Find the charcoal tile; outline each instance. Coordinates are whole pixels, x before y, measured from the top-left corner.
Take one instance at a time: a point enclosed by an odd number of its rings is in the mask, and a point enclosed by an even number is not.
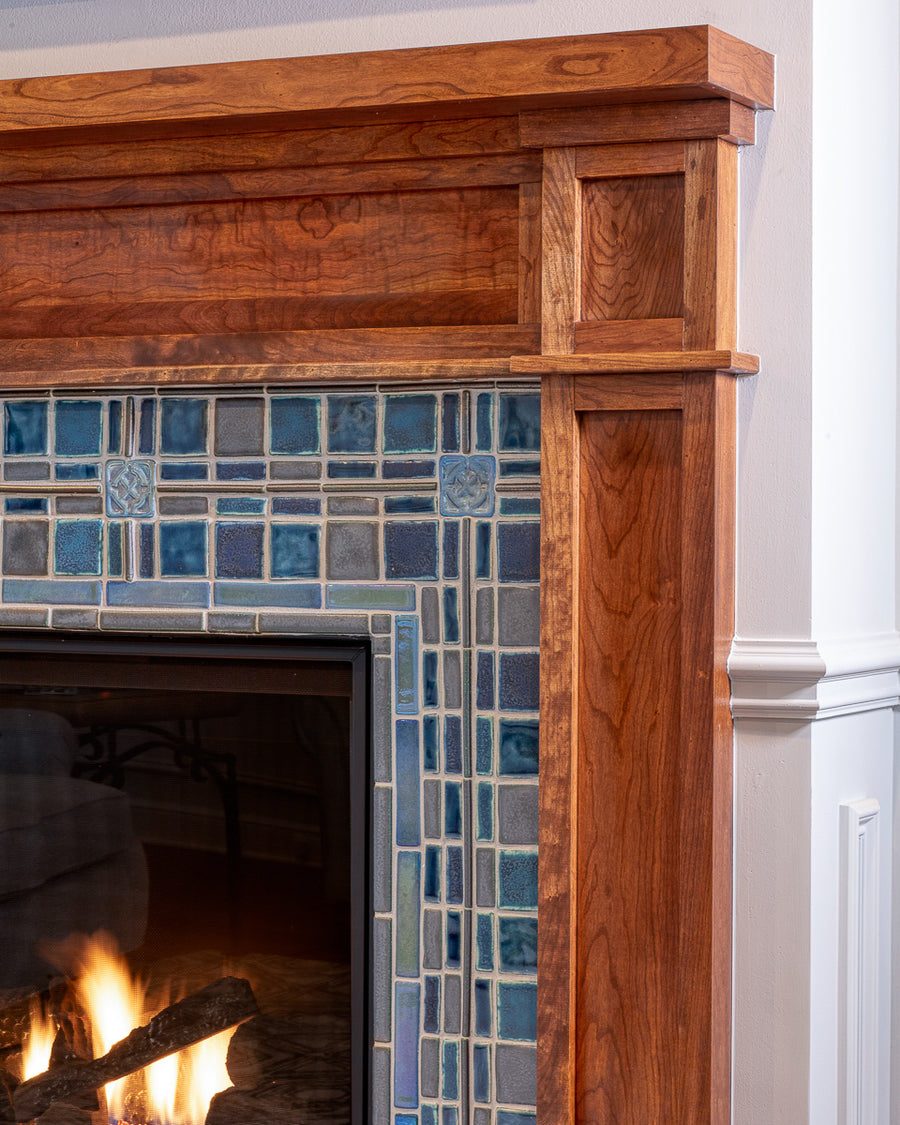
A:
[[[96,400],[81,401],[77,400],[61,400],[56,403],[55,412],[55,436],[54,451],[57,456],[98,456],[102,448],[102,403]]]
[[[447,715],[444,721],[444,768],[447,773],[456,774],[461,773],[463,768],[462,755],[462,724],[459,716]]]
[[[48,480],[50,476],[50,465],[46,462],[9,462],[4,465],[4,479],[8,481],[21,481]]]
[[[540,459],[534,459],[520,460],[502,459],[499,465],[501,478],[520,477],[537,478],[540,473]]]
[[[489,453],[493,447],[493,405],[492,400],[493,396],[489,393],[478,393],[476,401],[476,450]]]
[[[387,496],[384,501],[384,510],[386,515],[397,514],[423,514],[434,513],[436,509],[435,498],[431,496],[418,496],[396,497]]]
[[[529,909],[533,910],[537,908],[537,852],[509,852],[501,851],[499,855],[499,906],[511,909]]]
[[[433,477],[435,473],[435,462],[431,460],[383,460],[382,465],[382,475],[385,480],[424,479]]]
[[[20,579],[4,579],[2,586],[2,600],[7,603],[51,604],[66,605],[96,605],[100,603],[102,587],[99,581]]]
[[[440,640],[439,597],[437,589],[433,587],[426,587],[421,590],[421,616],[422,639],[425,644],[437,644]]]
[[[539,701],[539,653],[501,653],[499,660],[499,705],[501,709],[512,711],[529,711],[538,709]]]
[[[498,424],[499,434],[498,446],[501,451],[539,451],[541,431],[540,424],[540,393],[504,393],[499,396]]]
[[[444,835],[449,838],[462,838],[462,794],[460,782],[449,781],[444,783]]]
[[[501,844],[538,845],[538,788],[533,785],[505,785],[498,785],[498,837]]]
[[[444,395],[442,404],[441,447],[443,451],[451,453],[460,450],[460,397],[458,393],[449,393]]]
[[[426,1033],[433,1034],[438,1034],[440,1030],[440,1018],[441,976],[426,976],[425,981],[423,1018],[423,1027]]]
[[[209,587],[207,583],[170,581],[121,582],[109,581],[106,588],[108,605],[112,607],[177,607],[204,608],[209,605]]]
[[[443,578],[448,579],[457,579],[459,575],[459,522],[455,520],[448,520],[444,522],[443,533]]]
[[[372,634],[389,634],[392,629],[392,619],[390,615],[385,613],[377,613],[372,615],[370,627]]]
[[[358,521],[348,522],[332,521],[327,524],[326,541],[326,575],[329,580],[377,580],[379,576],[379,526],[369,522]]]
[[[391,986],[392,982],[391,961],[391,920],[377,918],[373,920],[372,933],[372,958],[373,972],[372,993],[373,1015],[373,1037],[376,1042],[391,1042]]]
[[[322,506],[321,498],[316,497],[293,497],[288,496],[273,498],[271,506],[274,515],[320,515]]]
[[[203,630],[203,617],[202,613],[148,612],[109,610],[100,612],[100,625],[101,629],[130,631],[199,632]]]
[[[439,1052],[440,1040],[432,1038],[423,1038],[421,1042],[421,1092],[423,1097],[439,1097],[440,1056]]]
[[[461,847],[449,846],[446,849],[446,899],[448,903],[457,904],[463,904],[464,898],[463,851]]]
[[[489,782],[479,782],[477,789],[477,840],[482,841],[489,841],[493,839],[493,785]]]
[[[423,968],[428,969],[441,969],[443,965],[443,920],[441,912],[436,910],[425,910],[423,922]]]
[[[261,522],[249,523],[227,522],[218,522],[215,526],[215,577],[220,578],[263,578],[263,544],[264,526]],[[291,576],[311,576],[309,575],[287,575]],[[274,536],[275,528],[271,530]]]
[[[436,448],[437,397],[433,394],[418,394],[392,395],[384,395],[383,438],[383,452],[388,453],[411,452],[434,452]]]
[[[209,476],[209,467],[206,463],[194,462],[163,462],[160,467],[160,479],[164,481],[206,481]]]
[[[163,454],[185,455],[205,453],[207,449],[208,404],[205,399],[179,398],[162,398],[160,405],[160,449]],[[143,439],[141,452],[150,452],[143,448]]]
[[[389,1122],[391,1113],[391,1053],[389,1049],[374,1047],[371,1053],[372,1069],[371,1084],[373,1121]]]
[[[498,576],[500,583],[538,582],[540,569],[540,524],[532,521],[500,523],[497,529]]]
[[[91,515],[100,515],[103,511],[103,498],[97,494],[88,496],[60,496],[56,498],[56,515],[74,515],[78,514]]]
[[[154,526],[149,524],[145,524],[139,527],[139,574],[142,579],[153,578],[155,561],[154,554]]]
[[[492,972],[494,967],[493,944],[493,916],[489,914],[478,914],[476,935],[477,955],[476,968],[480,971]]]
[[[501,646],[531,647],[539,645],[540,622],[539,613],[540,591],[538,586],[515,587],[501,587],[498,591],[498,624],[499,642]]]
[[[441,847],[430,845],[425,847],[423,886],[423,896],[426,902],[436,903],[441,901]]]
[[[122,403],[118,400],[114,400],[108,403],[107,453],[120,453],[122,442]]]
[[[208,614],[208,628],[211,632],[232,633],[255,633],[257,624],[256,615],[251,613],[230,613],[213,611]]]
[[[539,725],[537,720],[515,720],[501,719],[499,725],[499,774],[509,776],[537,776],[539,759]]]
[[[319,576],[320,532],[318,525],[301,523],[272,523],[270,527],[270,558],[271,574],[273,578],[310,578]]]
[[[124,570],[123,536],[123,527],[120,522],[109,521],[106,528],[108,563],[108,575],[113,578],[119,578],[123,576]]]
[[[264,462],[247,462],[220,461],[216,463],[215,474],[217,481],[263,481],[266,476],[266,466]]]
[[[384,526],[385,558],[385,575],[391,579],[437,579],[438,537],[438,524],[434,521],[426,520],[413,522],[387,521]]]
[[[460,653],[456,651],[448,651],[443,654],[444,698],[444,706],[449,709],[459,709],[462,705],[462,679]]]
[[[279,607],[290,608],[317,609],[321,607],[321,586],[313,583],[286,583],[216,582],[214,589],[214,601],[216,605],[236,607],[272,608]],[[364,619],[354,618],[355,621]]]
[[[479,847],[476,851],[476,906],[481,907],[493,907],[495,903],[494,853],[492,849]]]
[[[99,465],[82,463],[57,463],[53,474],[58,481],[65,482],[90,481],[99,479]]]
[[[510,516],[517,515],[532,515],[536,516],[540,514],[540,499],[536,497],[532,498],[526,497],[503,497],[500,501],[500,516],[506,515]]]
[[[499,1102],[514,1105],[533,1106],[536,1100],[536,1048],[507,1044],[498,1044],[495,1049],[496,1097]]]
[[[367,633],[367,620],[364,616],[329,614],[304,614],[274,613],[260,612],[259,627],[261,632],[312,635],[331,635],[351,637],[365,637]]]
[[[461,963],[461,914],[457,911],[448,911],[446,917],[446,966],[450,968],[459,968]]]
[[[493,643],[494,635],[493,621],[494,617],[494,590],[490,587],[480,587],[476,593],[476,643],[482,645],[489,645]]]
[[[207,572],[207,526],[205,522],[197,521],[164,521],[159,525],[160,548],[160,574],[165,577],[194,576],[205,576]]]
[[[377,785],[373,795],[373,910],[377,913],[384,913],[390,911],[392,903],[392,801],[392,795],[389,788]]]
[[[19,628],[44,627],[48,625],[50,611],[46,609],[25,609],[0,607],[0,626],[10,628]],[[3,584],[5,590],[6,583]]]
[[[439,839],[441,835],[441,782],[433,780],[425,780],[423,794],[424,828],[424,836],[428,839]]]
[[[476,703],[479,710],[490,710],[494,708],[495,702],[494,673],[494,654],[489,652],[478,652],[477,660]]]
[[[156,399],[144,399],[140,404],[138,435],[138,451],[142,454],[150,454],[155,452],[155,439]]]
[[[460,640],[459,602],[458,591],[455,586],[446,586],[443,591],[444,629],[444,644],[458,644]]]
[[[450,973],[445,976],[444,981],[445,998],[444,1003],[444,1034],[460,1035],[461,1023],[462,988],[460,975]]]
[[[475,1102],[485,1103],[490,1101],[490,1048],[486,1045],[480,1044],[473,1047],[473,1090]]]
[[[392,650],[391,640],[390,637],[376,637],[371,640],[372,652],[376,654],[390,654]]]
[[[371,497],[349,496],[329,496],[327,500],[327,510],[329,516],[371,516],[378,515],[379,509],[379,502],[377,498]]]
[[[438,654],[433,651],[426,651],[423,655],[423,702],[425,707],[436,707],[438,703]]]
[[[222,397],[215,400],[215,424],[214,451],[216,455],[233,456],[258,455],[264,453],[264,414],[265,400],[261,398],[242,398]]]
[[[392,726],[391,721],[391,660],[383,657],[377,657],[373,660],[372,671],[372,702],[373,718],[372,741],[373,771],[375,781],[382,783],[390,782],[392,778],[391,747]]]
[[[489,775],[493,769],[493,727],[490,719],[479,717],[476,721],[476,772],[480,775]]]
[[[477,1108],[474,1110],[473,1125],[491,1125],[491,1111],[488,1109]]]
[[[458,1043],[444,1040],[443,1045],[442,1088],[441,1097],[447,1100],[456,1100],[459,1096],[459,1047]]]
[[[47,433],[48,415],[48,403],[44,401],[26,400],[7,402],[4,407],[4,454],[11,455],[46,454],[48,447]]]
[[[537,984],[516,982],[500,982],[498,984],[498,1034],[500,1038],[509,1040],[536,1041],[537,997]]]
[[[492,1035],[492,981],[485,979],[476,979],[474,986],[475,1035],[486,1037]]]
[[[346,394],[346,395],[327,395],[327,452],[350,452],[357,453],[374,452],[376,439],[376,397],[372,395]]]
[[[490,523],[480,521],[476,524],[475,547],[475,578],[480,579],[490,579],[492,573],[491,540],[492,527]]]
[[[2,561],[4,574],[9,575],[35,576],[47,574],[48,565],[49,541],[49,522],[45,520],[17,520],[6,521],[3,528]]]
[[[500,970],[511,973],[535,973],[537,968],[537,947],[538,937],[537,920],[533,918],[522,918],[501,916],[498,920],[499,936]]]
[[[319,413],[320,407],[318,397],[273,397],[270,401],[270,450],[274,454],[318,453],[320,449],[319,424]]]
[[[269,476],[271,480],[294,481],[308,481],[320,479],[322,473],[322,467],[319,461],[277,461],[269,464]]]
[[[328,461],[326,467],[327,478],[334,480],[363,480],[375,478],[377,474],[377,466],[373,461]]]
[[[426,715],[423,720],[423,767],[427,770],[436,771],[439,767],[438,738],[438,717],[434,715]]]

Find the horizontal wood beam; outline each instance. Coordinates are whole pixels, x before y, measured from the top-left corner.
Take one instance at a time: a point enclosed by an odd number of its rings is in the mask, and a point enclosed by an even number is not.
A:
[[[592,375],[623,374],[644,372],[713,371],[735,374],[754,374],[759,372],[759,357],[729,350],[705,350],[703,351],[631,352],[594,354],[536,355],[515,356],[510,359],[509,368],[512,374],[547,375],[553,374]]]

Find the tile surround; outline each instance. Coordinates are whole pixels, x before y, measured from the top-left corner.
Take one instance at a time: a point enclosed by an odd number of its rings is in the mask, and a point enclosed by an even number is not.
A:
[[[372,1078],[373,1120],[401,1125],[534,1125],[537,905],[539,393],[534,385],[497,383],[443,388],[307,388],[297,391],[26,395],[4,399],[0,624],[10,627],[364,636],[373,637],[373,1031]]]

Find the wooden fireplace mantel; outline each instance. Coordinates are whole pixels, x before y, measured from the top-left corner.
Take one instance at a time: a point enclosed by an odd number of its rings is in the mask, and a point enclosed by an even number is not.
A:
[[[295,383],[307,380],[433,380],[540,376],[543,388],[541,789],[538,1118],[540,1125],[725,1123],[730,1120],[732,747],[725,658],[732,634],[734,376],[758,369],[736,341],[737,151],[754,140],[754,114],[774,101],[772,56],[704,26],[538,40],[0,82],[0,384],[8,388]]]

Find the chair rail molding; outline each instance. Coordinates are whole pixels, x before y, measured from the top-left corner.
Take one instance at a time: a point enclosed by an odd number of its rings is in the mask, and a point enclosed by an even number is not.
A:
[[[732,686],[732,714],[735,719],[767,719],[786,720],[800,723],[892,707],[900,704],[900,634],[893,631],[856,637],[812,639],[735,637],[727,666]]]

